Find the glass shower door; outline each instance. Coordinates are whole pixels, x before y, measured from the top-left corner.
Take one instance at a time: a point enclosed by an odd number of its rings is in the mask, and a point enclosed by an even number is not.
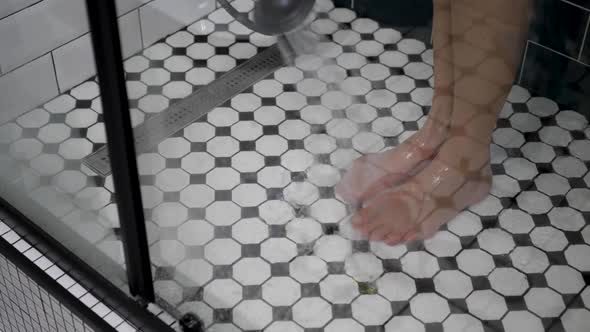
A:
[[[64,92],[32,109],[7,108],[0,110],[3,114],[0,124],[0,200],[3,206],[16,209],[48,235],[56,240],[94,270],[129,295],[137,296],[149,301],[153,300],[153,290],[149,264],[140,265],[143,260],[148,260],[147,246],[143,253],[140,244],[146,233],[132,227],[127,219],[133,217],[131,205],[135,204],[135,211],[141,211],[141,203],[129,201],[129,192],[138,186],[122,185],[130,176],[123,175],[119,172],[103,177],[85,163],[84,158],[103,148],[111,148],[109,141],[121,145],[120,132],[121,124],[117,117],[112,117],[114,94],[110,84],[100,85],[97,77],[93,77],[69,89],[63,88],[63,76],[53,76],[53,80]],[[92,48],[91,37],[105,36],[109,31],[115,32],[117,21],[104,20],[99,16],[100,12],[90,10],[93,21],[84,20],[86,31],[74,45],[86,47],[84,63],[91,65],[90,72],[96,71],[95,60],[117,62],[98,52],[94,58],[89,54],[95,50],[105,51],[103,47]],[[114,78],[102,75],[106,68],[104,63],[98,66],[98,74],[103,82],[113,82]],[[59,57],[50,52],[40,59],[58,63]],[[38,97],[30,91],[14,91],[17,97]],[[21,68],[17,68],[12,72],[4,74],[21,79]],[[120,57],[120,47],[110,47],[111,55]],[[119,155],[114,160],[121,161],[126,155],[115,147],[113,151]],[[25,14],[33,15],[45,8],[34,8]],[[87,15],[81,4],[80,14]],[[149,281],[142,286],[141,277]],[[5,119],[7,114],[16,114],[11,118]],[[120,211],[124,211],[125,218],[120,218]],[[111,168],[111,162],[105,161]]]

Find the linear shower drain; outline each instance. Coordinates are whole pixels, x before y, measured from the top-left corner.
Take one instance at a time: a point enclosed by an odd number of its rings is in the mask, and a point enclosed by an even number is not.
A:
[[[204,87],[196,91],[191,95],[169,107],[161,113],[150,118],[134,129],[135,144],[137,153],[146,152],[168,137],[191,124],[196,120],[283,66],[283,60],[277,45],[273,45]],[[107,176],[111,171],[107,148],[106,145],[83,159],[83,163],[99,175]]]

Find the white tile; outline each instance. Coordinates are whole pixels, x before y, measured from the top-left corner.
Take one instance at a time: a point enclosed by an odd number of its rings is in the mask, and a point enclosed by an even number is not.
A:
[[[385,329],[386,332],[408,331],[409,332],[424,332],[425,330],[424,324],[412,317],[413,316],[395,316],[386,324]]]
[[[362,253],[358,252],[360,253],[355,253],[347,257],[345,261],[345,272],[359,282],[372,282],[376,280],[383,272],[383,268],[381,260],[377,258],[377,257],[370,253]]]
[[[52,0],[45,0],[0,21],[0,40],[2,40],[2,47],[0,51],[0,66],[3,72],[7,72],[83,34],[88,31],[88,25],[85,5],[84,1]]]
[[[564,327],[566,332],[574,332],[583,331],[587,329],[588,325],[588,321],[590,321],[590,311],[585,309],[569,309],[562,315],[561,320],[562,324]]]
[[[543,331],[544,327],[540,319],[526,310],[521,310],[519,311],[512,311],[507,314],[502,320],[504,331],[509,332],[532,331]]]
[[[260,285],[267,279],[271,276],[271,269],[269,264],[265,261],[258,257],[253,258],[243,258],[239,261],[233,265],[233,278],[237,281],[243,285]]]
[[[527,307],[530,310],[534,313],[542,317],[558,317],[565,308],[565,305],[561,296],[556,292],[549,288],[531,288],[524,297]]]
[[[476,290],[470,294],[466,301],[469,312],[478,318],[485,320],[500,319],[507,310],[505,299],[501,296],[491,290]]]
[[[261,300],[245,300],[236,306],[233,310],[233,322],[244,330],[261,330],[272,321],[272,308]]]
[[[408,301],[417,291],[415,283],[413,279],[405,274],[400,272],[392,272],[385,274],[376,281],[378,293],[391,301]]]
[[[493,289],[499,293],[505,296],[519,296],[523,294],[528,289],[529,285],[525,275],[518,271],[513,268],[496,268],[488,277],[488,278]]]
[[[203,299],[207,304],[216,309],[221,308],[231,308],[242,299],[242,287],[238,283],[231,279],[217,279],[208,284],[204,289],[203,295]]]
[[[293,319],[302,326],[306,328],[318,328],[324,326],[332,317],[331,305],[323,299],[315,297],[304,298],[295,304],[292,309],[293,315]]]
[[[164,36],[173,32],[196,21],[213,10],[215,6],[215,2],[211,0],[201,0],[197,1],[185,0],[155,0],[139,9],[140,15],[143,39],[144,46],[149,46]]]
[[[56,96],[58,92],[51,56],[45,55],[5,75],[0,77],[0,110],[0,123],[6,122]],[[3,45],[2,50],[6,49]],[[1,35],[0,40],[3,40]]]
[[[420,293],[410,300],[410,307],[412,314],[425,323],[442,322],[450,313],[450,309],[447,301],[435,293]]]
[[[351,305],[354,318],[362,324],[371,326],[382,325],[392,317],[392,309],[390,303],[385,299],[379,295],[360,295]]]
[[[328,272],[326,263],[321,259],[316,256],[299,256],[290,263],[290,275],[295,279],[301,283],[315,283],[319,282],[322,278],[326,276]]]
[[[439,272],[434,278],[434,284],[437,292],[441,294],[447,298],[465,298],[473,289],[472,283],[470,278],[466,275],[459,271],[455,270],[447,270]]]
[[[545,273],[545,277],[549,286],[558,292],[564,294],[576,294],[584,288],[585,284],[582,274],[571,267],[566,265],[552,265]]]
[[[513,266],[518,269],[526,273],[542,273],[549,265],[549,261],[545,253],[535,247],[531,246],[516,247],[510,254],[511,261]]]
[[[317,240],[314,246],[314,251],[315,255],[328,262],[341,262],[345,260],[348,255],[352,254],[352,242],[338,235],[326,235]]]
[[[301,285],[289,277],[273,277],[266,281],[262,287],[262,297],[269,303],[274,306],[288,306],[294,304],[301,296]]]
[[[439,266],[438,262],[435,257],[426,252],[422,251],[415,251],[407,254],[403,257],[401,261],[402,265],[402,270],[412,276],[416,278],[430,278],[439,271]]]

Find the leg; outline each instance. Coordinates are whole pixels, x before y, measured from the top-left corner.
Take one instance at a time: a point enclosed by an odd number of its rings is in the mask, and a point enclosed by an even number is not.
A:
[[[341,196],[348,201],[358,203],[406,179],[409,173],[415,170],[435,155],[437,150],[447,136],[452,108],[452,91],[453,75],[451,39],[450,0],[434,0],[433,34],[434,48],[434,65],[435,93],[432,110],[424,126],[415,134],[394,149],[382,153],[367,155],[356,160],[336,189]]]
[[[512,85],[527,28],[528,0],[499,0],[491,4],[479,2],[472,3],[461,0],[451,0],[453,70],[454,82],[453,93],[453,109],[448,137],[432,162],[418,174],[399,187],[380,194],[378,198],[367,202],[353,219],[353,225],[374,240],[384,240],[390,244],[429,237],[464,208],[481,200],[489,193],[491,174],[489,167],[489,147],[497,116]]]

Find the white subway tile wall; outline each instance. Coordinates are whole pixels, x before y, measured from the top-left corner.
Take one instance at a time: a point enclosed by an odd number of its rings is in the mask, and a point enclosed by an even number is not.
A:
[[[28,0],[2,0],[0,7],[0,123],[19,115],[95,75],[95,70],[84,0],[44,0],[40,1]],[[215,8],[215,0],[116,0],[124,59],[129,57],[163,37],[205,16]]]
[[[11,72],[0,77],[0,123],[3,123],[39,105],[45,101],[55,96],[59,93],[57,88],[55,74],[50,53],[39,58]]]
[[[0,4],[0,19],[19,11],[27,7],[40,1],[42,0],[3,0]]]

